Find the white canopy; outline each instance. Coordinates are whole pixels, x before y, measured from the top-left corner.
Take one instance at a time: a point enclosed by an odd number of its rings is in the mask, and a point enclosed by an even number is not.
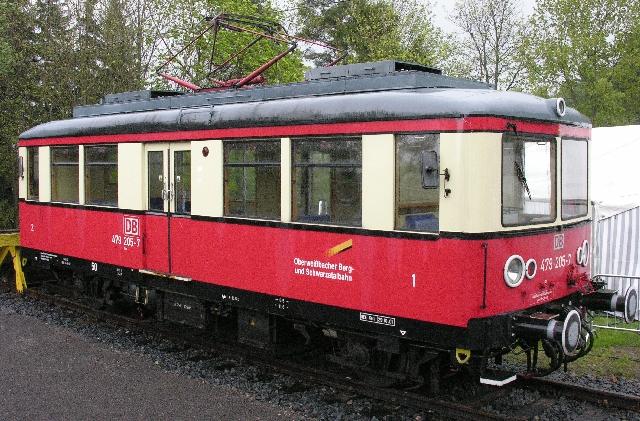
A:
[[[635,207],[640,206],[640,125],[630,126],[602,127],[592,129],[592,144],[590,160],[591,170],[591,197],[598,205],[598,212],[600,217],[606,217]]]

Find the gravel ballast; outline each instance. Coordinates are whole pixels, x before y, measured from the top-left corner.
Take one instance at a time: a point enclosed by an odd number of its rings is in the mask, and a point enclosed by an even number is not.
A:
[[[306,384],[303,380],[272,372],[236,359],[225,357],[105,323],[96,323],[84,315],[10,293],[0,293],[0,355],[13,354],[10,358],[0,357],[0,418],[12,420],[27,417],[31,419],[101,418],[109,414],[111,419],[308,419],[333,420],[416,420],[439,419],[436,414],[420,413],[408,408],[394,407],[324,386]],[[526,415],[535,420],[580,419],[617,419],[640,420],[640,414],[606,409],[562,398],[552,403],[535,392],[516,389],[484,406],[488,410],[509,415],[527,408]],[[554,375],[560,380],[618,392],[640,394],[640,381],[625,379],[607,380],[560,373]],[[64,392],[74,386],[96,397],[84,399],[81,392],[75,400]],[[34,371],[28,381],[10,374],[26,370],[25,365]],[[65,397],[67,404],[61,405],[60,396]],[[73,373],[78,365],[85,368]]]

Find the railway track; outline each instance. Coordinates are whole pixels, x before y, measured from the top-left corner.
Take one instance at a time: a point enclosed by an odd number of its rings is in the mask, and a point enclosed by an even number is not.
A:
[[[588,387],[575,385],[544,378],[528,378],[520,377],[516,383],[516,387],[522,387],[538,391],[546,395],[563,396],[577,400],[591,403],[600,406],[620,409],[637,412],[640,412],[640,397],[624,394],[610,392]]]
[[[528,420],[531,416],[517,413],[503,414],[485,409],[487,403],[504,396],[518,388],[538,391],[542,395],[556,399],[560,396],[597,405],[601,407],[640,412],[640,398],[541,378],[527,378],[521,377],[514,383],[502,389],[487,389],[474,398],[456,402],[444,398],[428,397],[418,392],[378,387],[345,375],[284,359],[276,359],[262,351],[240,344],[217,340],[211,341],[211,335],[203,335],[201,331],[168,324],[142,320],[97,309],[91,305],[36,289],[28,289],[26,295],[35,299],[70,310],[78,311],[97,321],[111,323],[123,328],[140,330],[180,344],[197,347],[202,350],[235,360],[239,359],[276,373],[288,375],[304,383],[326,386],[351,396],[368,398],[395,407],[400,406],[428,413],[439,419],[472,420]]]

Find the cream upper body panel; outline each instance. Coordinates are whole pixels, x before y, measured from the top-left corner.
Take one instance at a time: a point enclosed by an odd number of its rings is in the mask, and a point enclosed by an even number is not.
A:
[[[223,144],[222,140],[206,140],[204,141],[195,141],[191,142],[191,158],[192,202],[191,213],[194,215],[217,217],[223,216]]]
[[[144,168],[144,148],[142,143],[122,143],[118,145],[118,207],[123,209],[140,210],[144,210],[146,206],[144,191],[145,179],[143,168]]]
[[[548,227],[580,221],[591,218],[591,208],[585,217],[565,221],[561,219],[562,138],[556,138],[556,218],[552,222],[534,225],[502,226],[502,163],[503,133],[476,132],[471,133],[439,133],[439,198],[437,214],[439,232],[464,233],[489,233]],[[396,230],[397,185],[396,149],[398,136],[391,133],[362,136],[362,229],[385,231]],[[213,217],[224,217],[224,140],[204,140],[185,143],[192,153],[191,177],[192,201],[192,214]],[[147,147],[142,143],[120,143],[118,147],[118,207],[122,209],[145,210],[147,205],[145,154]],[[281,144],[281,222],[292,223],[292,162],[291,151],[293,138],[273,139]],[[50,147],[39,147],[39,201],[46,202],[51,200]],[[28,182],[25,169],[25,177],[19,180],[20,198],[26,198]],[[83,154],[80,153],[80,196],[79,205],[83,203]],[[21,146],[18,154],[26,163],[28,150]],[[449,181],[444,178],[445,171],[450,175]],[[434,232],[424,235],[438,235]]]
[[[555,140],[558,146],[556,162],[556,220],[547,223],[533,225],[503,226],[502,221],[502,147],[503,137],[502,133],[442,133],[440,139],[441,159],[440,170],[448,169],[452,177],[445,187],[452,190],[448,197],[444,197],[443,184],[441,184],[440,219],[440,231],[447,232],[474,233],[486,233],[550,227],[589,219],[591,215],[590,207],[586,216],[568,221],[561,221],[561,143],[559,137]]]

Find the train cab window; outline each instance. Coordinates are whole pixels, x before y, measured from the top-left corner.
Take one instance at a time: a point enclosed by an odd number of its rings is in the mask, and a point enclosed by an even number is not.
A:
[[[561,170],[562,174],[561,195],[561,214],[563,220],[586,216],[588,212],[588,146],[586,140],[562,139],[562,149],[561,153],[562,157]]]
[[[556,143],[555,138],[549,137],[519,136],[510,133],[503,136],[502,149],[502,226],[515,226],[528,225],[552,222],[556,220]]]
[[[224,143],[224,210],[226,216],[232,216],[263,219],[279,219],[281,212],[281,172],[280,168],[281,154],[281,143],[276,140],[261,140],[257,141],[237,141]]]
[[[174,180],[175,200],[175,213],[180,214],[191,214],[191,152],[187,150],[182,150],[180,151],[174,151]]]
[[[118,202],[118,150],[116,145],[101,145],[99,146],[85,146],[84,150],[85,160],[84,166],[85,170],[85,203],[89,205],[108,206],[117,206]]]
[[[402,135],[396,137],[396,200],[395,227],[399,230],[429,232],[437,233],[439,229],[438,217],[439,213],[439,138],[437,134],[424,134],[422,135]]]
[[[39,196],[39,147],[27,147],[27,200],[38,200]]]
[[[293,206],[292,219],[297,222],[320,223],[351,226],[361,226],[362,222],[362,141],[358,138],[325,138],[321,139],[301,139],[293,141]]]
[[[74,203],[78,203],[79,199],[79,146],[51,147],[51,199],[53,202]]]

